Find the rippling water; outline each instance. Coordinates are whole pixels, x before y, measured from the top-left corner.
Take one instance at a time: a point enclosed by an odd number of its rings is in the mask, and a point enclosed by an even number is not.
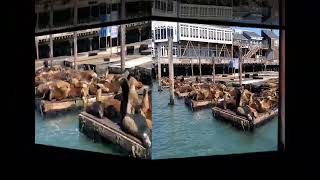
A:
[[[158,92],[158,88],[157,83],[154,82],[152,96],[153,110],[153,118],[152,157],[153,159],[176,158],[198,156],[220,155],[225,154],[244,153],[251,152],[272,151],[277,150],[277,143],[278,123],[276,118],[259,127],[253,132],[245,132],[234,127],[230,124],[220,120],[216,120],[213,116],[210,108],[193,112],[184,104],[184,100],[175,98],[175,105],[173,106],[168,105],[169,99],[168,89],[164,89],[162,92]]]
[[[78,115],[80,111],[65,112],[57,114],[56,116],[48,116],[43,119],[38,111],[35,111],[35,144],[43,144],[45,145],[62,147],[66,148],[83,150],[97,152],[105,153],[109,154],[120,155],[120,156],[125,155],[118,146],[108,143],[95,142],[87,137],[79,131],[78,126]]]

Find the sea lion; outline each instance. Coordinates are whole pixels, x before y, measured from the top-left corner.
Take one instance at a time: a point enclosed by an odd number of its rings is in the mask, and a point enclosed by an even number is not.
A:
[[[59,100],[61,100],[67,98],[69,94],[70,89],[70,84],[67,82],[61,80],[57,80],[57,81],[52,82],[49,87],[50,92],[49,93],[49,99],[50,101],[54,99]]]
[[[120,83],[123,95],[123,100],[121,103],[120,112],[121,110],[122,120],[122,126],[121,126],[123,130],[135,136],[140,139],[145,147],[150,148],[151,146],[151,141],[149,136],[150,134],[150,130],[144,117],[139,113],[136,114],[131,112],[131,103],[129,100],[129,94],[130,88],[128,80],[123,77],[119,79],[119,83]]]
[[[96,101],[91,104],[89,104],[87,97],[82,97],[84,105],[84,110],[88,113],[92,115],[101,119],[102,117],[103,119],[104,111],[103,106],[101,102],[98,102]]]
[[[147,126],[148,124],[149,129],[152,129],[152,116],[151,107],[149,99],[149,95],[148,94],[147,89],[144,89],[143,93],[142,108],[141,114],[142,114],[147,121]]]

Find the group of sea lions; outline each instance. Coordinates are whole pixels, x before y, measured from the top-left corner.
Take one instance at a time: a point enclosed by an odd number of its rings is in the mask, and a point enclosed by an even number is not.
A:
[[[197,77],[195,81],[188,80],[187,82],[182,76],[181,78],[175,77],[175,91],[182,93],[188,93],[187,98],[197,101],[206,100],[212,101],[214,105],[222,108],[231,110],[235,112],[239,115],[244,116],[251,120],[258,117],[259,113],[263,113],[267,112],[271,109],[277,107],[278,103],[279,94],[278,85],[278,81],[275,79],[270,80],[258,86],[256,85],[246,85],[242,87],[235,87],[231,85],[226,85],[222,83],[214,83],[210,80],[201,80]],[[255,92],[251,92],[252,89]]]
[[[144,85],[138,81],[126,71],[124,74],[114,77],[110,82],[116,86],[120,86],[120,90],[115,96],[107,97],[101,97],[102,88],[98,86],[96,94],[96,101],[90,104],[87,99],[83,97],[86,112],[91,114],[100,118],[106,117],[120,126],[122,130],[138,138],[142,141],[144,146],[148,148],[151,147],[151,139],[152,119],[150,95],[148,93],[148,89],[143,89],[143,96],[141,99],[137,93],[137,89],[141,89]]]
[[[52,67],[40,69],[40,70],[36,72],[35,79],[35,93],[36,97],[41,97],[46,100],[52,101],[53,100],[63,100],[61,99],[80,97],[89,95],[89,88],[93,85],[94,81],[93,80],[97,78],[97,74],[92,71],[77,71],[72,69],[64,68],[57,66]]]
[[[54,66],[49,68],[44,68],[36,72],[35,80],[36,90],[36,96],[50,101],[61,100],[69,98],[81,97],[84,103],[84,110],[89,113],[99,118],[106,117],[116,123],[125,131],[133,135],[142,140],[143,144],[147,147],[151,146],[150,134],[152,127],[151,103],[148,89],[142,88],[145,86],[131,75],[130,75],[128,71],[122,74],[109,74],[108,70],[102,77],[98,77],[96,73],[92,71],[88,71],[76,70],[68,68],[63,68],[58,66]],[[89,95],[95,95],[95,102],[89,102]],[[137,90],[143,90],[143,96],[141,97],[138,95]],[[102,96],[103,93],[111,94],[111,96]]]

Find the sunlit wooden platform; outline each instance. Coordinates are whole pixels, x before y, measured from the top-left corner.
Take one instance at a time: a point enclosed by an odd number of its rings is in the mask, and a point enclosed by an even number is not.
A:
[[[185,97],[185,103],[192,111],[199,110],[205,108],[211,107],[213,104],[211,100],[204,100],[196,101],[191,99],[187,97]]]
[[[142,144],[141,140],[129,134],[128,134],[121,130],[119,125],[105,117],[101,119],[94,116],[85,112],[81,112],[79,115],[79,130],[90,138],[93,138],[97,136],[101,137],[115,144],[119,145],[122,149],[126,151],[132,156],[138,158],[146,159],[150,159],[151,155],[151,148],[145,148]]]
[[[258,113],[258,117],[253,120],[254,121],[249,121],[249,119],[243,116],[238,115],[233,111],[227,109],[227,110],[217,107],[213,107],[212,110],[213,116],[219,119],[221,119],[230,122],[237,127],[241,128],[245,130],[246,129],[252,130],[262,124],[272,119],[278,115],[278,108],[273,109],[268,112],[264,113]]]

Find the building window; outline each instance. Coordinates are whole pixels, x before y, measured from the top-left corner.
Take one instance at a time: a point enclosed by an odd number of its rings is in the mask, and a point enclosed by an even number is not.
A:
[[[196,37],[197,39],[198,37],[198,33],[199,35],[198,30],[198,29],[197,27],[195,31]]]
[[[158,39],[160,39],[160,28],[157,29],[158,33]]]
[[[161,30],[160,39],[162,39],[164,38],[164,29],[161,28],[160,32]]]
[[[194,34],[193,27],[190,27],[190,37],[193,38],[194,36]]]
[[[174,52],[172,52],[174,57],[175,56],[177,55],[177,47],[173,47],[172,51]]]
[[[185,37],[189,37],[189,28],[187,27],[185,27]]]
[[[170,2],[169,0],[167,7],[167,11],[173,11],[173,2],[172,1]]]
[[[274,46],[277,47],[279,46],[279,41],[277,40],[274,41]]]
[[[205,29],[204,32],[204,39],[207,39],[207,29]]]
[[[180,33],[182,38],[183,37],[184,37],[185,32],[184,34],[184,28],[182,27],[180,28],[181,33]]]

